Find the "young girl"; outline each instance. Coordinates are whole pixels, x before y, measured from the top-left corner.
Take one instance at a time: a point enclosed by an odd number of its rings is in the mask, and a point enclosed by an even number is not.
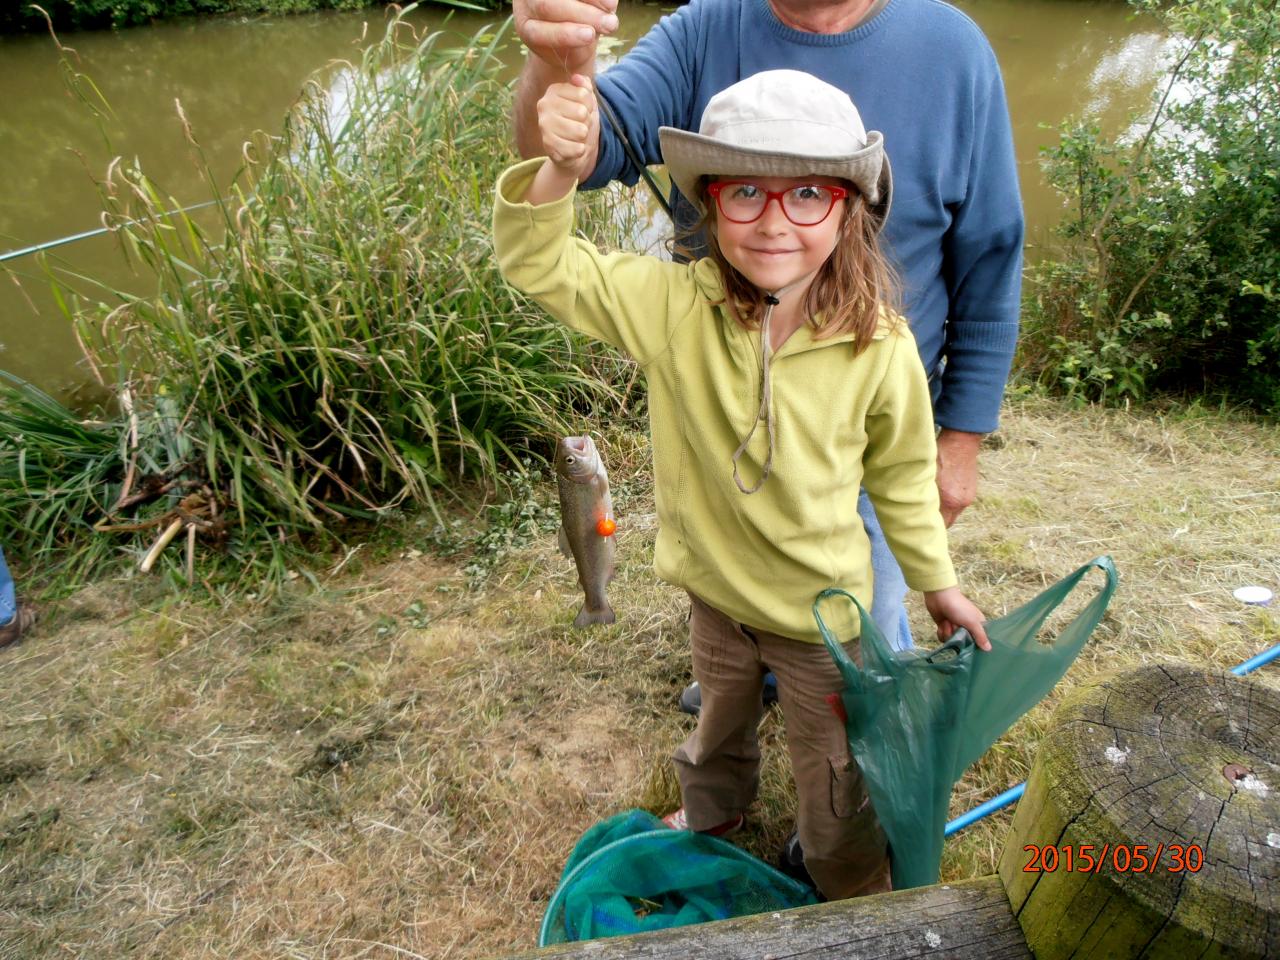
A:
[[[833,899],[889,889],[888,851],[839,722],[825,698],[843,686],[811,615],[814,597],[834,584],[869,602],[872,592],[869,545],[857,512],[858,487],[866,488],[910,587],[920,590],[943,639],[961,625],[987,650],[982,613],[959,591],[948,554],[935,479],[936,455],[929,392],[917,349],[905,322],[883,304],[891,275],[876,241],[893,189],[880,133],[867,133],[849,96],[806,73],[782,70],[756,74],[710,100],[697,134],[662,128],[663,157],[676,186],[703,211],[712,255],[689,265],[600,251],[573,236],[572,196],[584,166],[596,108],[589,81],[580,76],[549,89],[538,107],[546,158],[531,159],[506,171],[498,182],[494,221],[496,253],[504,276],[566,324],[617,346],[639,361],[647,377],[659,530],[654,563],[660,577],[690,592],[693,671],[703,697],[697,729],[675,754],[684,805],[667,823],[722,835],[738,828],[758,788],[761,682],[769,670],[776,675],[798,794],[797,826],[807,868],[824,896]],[[856,659],[859,624],[851,610],[828,621]]]

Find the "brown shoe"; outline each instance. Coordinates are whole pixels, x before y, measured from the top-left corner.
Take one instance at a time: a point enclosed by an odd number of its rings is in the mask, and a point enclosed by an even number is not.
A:
[[[37,612],[30,606],[19,603],[17,607],[15,616],[10,622],[0,627],[0,649],[15,643],[33,626],[37,619]]]

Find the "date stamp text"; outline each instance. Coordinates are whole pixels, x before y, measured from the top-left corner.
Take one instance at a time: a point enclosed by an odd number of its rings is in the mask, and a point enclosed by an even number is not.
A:
[[[1052,873],[1057,871],[1098,873],[1103,870],[1111,870],[1118,873],[1154,873],[1161,871],[1172,873],[1197,873],[1203,868],[1205,860],[1203,848],[1197,844],[1107,844],[1025,845],[1022,850],[1030,857],[1021,870],[1030,873]]]

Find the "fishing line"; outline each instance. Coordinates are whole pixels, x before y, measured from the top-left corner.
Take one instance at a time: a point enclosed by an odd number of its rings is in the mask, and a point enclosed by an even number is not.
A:
[[[638,170],[658,202],[669,218],[674,222],[674,215],[669,202],[660,189],[648,168],[640,159],[629,139],[620,121],[616,116],[612,108],[599,92],[594,80],[592,86],[598,106],[619,138],[624,151],[630,163]]]

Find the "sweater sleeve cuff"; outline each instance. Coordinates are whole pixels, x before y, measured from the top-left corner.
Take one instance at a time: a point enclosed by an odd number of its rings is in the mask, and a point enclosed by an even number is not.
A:
[[[505,217],[517,216],[526,218],[533,223],[555,222],[567,217],[572,220],[573,203],[577,190],[572,190],[560,199],[535,206],[524,199],[536,174],[548,158],[537,157],[522,161],[510,167],[499,176],[496,186],[496,211]]]
[[[923,592],[932,592],[958,586],[958,579],[949,560],[944,565],[925,576],[911,574],[904,571],[906,582],[911,589]]]
[[[941,393],[935,405],[935,419],[939,427],[973,433],[990,433],[998,427],[1001,402],[1016,347],[1019,326],[1015,321],[957,324],[957,330],[947,347],[948,360],[942,374]]]

